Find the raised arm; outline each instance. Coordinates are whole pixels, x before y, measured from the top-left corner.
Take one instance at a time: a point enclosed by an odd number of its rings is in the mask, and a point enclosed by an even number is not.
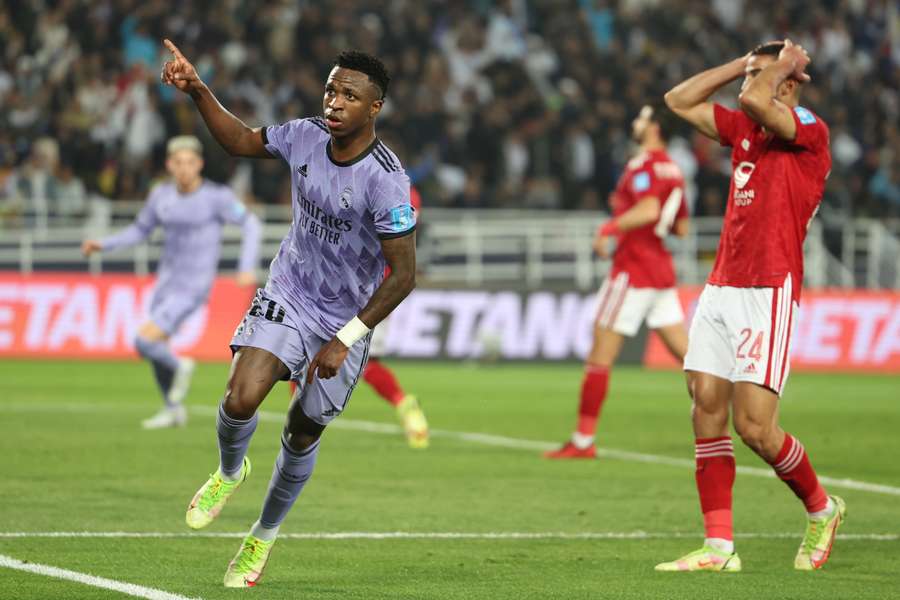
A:
[[[790,40],[786,40],[777,60],[772,62],[756,74],[739,96],[740,107],[747,116],[783,140],[792,141],[796,138],[796,123],[790,107],[778,99],[778,90],[782,83],[792,76],[796,82],[807,82],[811,78],[803,71],[810,61],[809,56],[801,46],[793,44]]]
[[[707,101],[717,90],[744,75],[747,58],[746,56],[731,61],[722,65],[702,72],[681,83],[665,94],[664,98],[667,105],[675,114],[692,124],[699,132],[708,137],[718,141],[719,137],[715,122],[713,104]]]
[[[199,76],[195,68],[169,39],[165,39],[164,44],[173,56],[172,60],[166,62],[161,73],[161,82],[172,85],[192,98],[212,135],[229,154],[236,156],[262,158],[273,158],[265,148],[260,128],[250,128],[238,118],[223,107]]]
[[[381,244],[382,251],[390,268],[390,272],[361,311],[331,340],[321,348],[311,363],[305,379],[310,384],[317,373],[320,378],[329,378],[335,376],[350,348],[341,339],[362,337],[390,314],[415,287],[416,268],[415,247],[416,235],[414,231],[407,235],[391,239],[382,239]]]
[[[653,223],[661,216],[661,204],[659,198],[655,196],[648,196],[643,198],[621,215],[603,224],[597,231],[594,238],[593,247],[598,256],[602,258],[609,258],[609,237],[623,233]]]

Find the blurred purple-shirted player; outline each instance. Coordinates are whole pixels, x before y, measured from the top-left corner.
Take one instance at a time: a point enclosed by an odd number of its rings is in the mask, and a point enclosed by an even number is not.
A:
[[[141,422],[144,428],[151,429],[185,425],[187,417],[183,403],[194,367],[194,360],[176,356],[168,344],[169,339],[189,316],[206,302],[218,268],[223,226],[227,223],[241,225],[243,237],[237,279],[240,286],[254,285],[262,227],[257,217],[248,211],[228,187],[205,180],[201,175],[203,166],[202,147],[198,139],[192,136],[177,136],[168,142],[166,167],[173,180],[153,188],[144,207],[130,226],[115,234],[100,240],[86,240],[81,247],[85,256],[97,251],[110,251],[134,245],[146,239],[158,225],[163,228],[165,239],[151,302],[149,319],[139,327],[134,343],[138,353],[151,363],[165,406],[154,416]]]
[[[281,524],[313,470],[323,429],[344,409],[366,363],[373,328],[396,307],[415,285],[415,211],[411,208],[409,181],[397,157],[375,136],[374,125],[390,81],[383,64],[373,56],[353,51],[340,53],[324,87],[323,118],[299,119],[271,127],[250,128],[222,107],[178,49],[168,40],[164,41],[174,58],[165,64],[160,79],[190,95],[214,137],[231,155],[261,158],[281,158],[289,165],[292,183],[293,223],[271,265],[268,283],[257,295],[231,341],[235,357],[217,421],[220,466],[192,499],[185,520],[195,530],[209,525],[251,470],[246,452],[257,422],[256,410],[278,380],[292,380],[300,384],[289,408],[280,450],[260,516],[225,572],[226,587],[252,587],[258,582]],[[385,263],[392,269],[385,278]]]

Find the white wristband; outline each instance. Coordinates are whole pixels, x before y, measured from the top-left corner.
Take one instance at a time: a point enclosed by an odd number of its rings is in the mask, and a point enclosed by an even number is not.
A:
[[[349,348],[357,341],[366,335],[371,331],[365,324],[356,316],[346,324],[336,334],[337,339],[341,341],[345,346]]]

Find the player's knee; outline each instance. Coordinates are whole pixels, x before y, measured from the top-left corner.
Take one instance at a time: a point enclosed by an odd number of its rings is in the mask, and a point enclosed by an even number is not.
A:
[[[256,411],[262,400],[262,396],[253,384],[247,382],[242,378],[232,376],[229,380],[226,389],[224,397],[224,406],[226,414],[234,418],[244,420],[251,418]]]
[[[765,424],[758,422],[746,417],[736,417],[734,425],[737,433],[745,445],[757,453],[763,452],[766,447],[771,436],[771,427]]]
[[[134,346],[139,355],[146,359],[150,355],[152,347],[154,342],[140,335],[136,335],[134,339]]]
[[[313,434],[302,432],[291,432],[289,425],[284,428],[282,437],[283,441],[291,451],[298,453],[302,453],[309,449],[320,438],[320,434]]]

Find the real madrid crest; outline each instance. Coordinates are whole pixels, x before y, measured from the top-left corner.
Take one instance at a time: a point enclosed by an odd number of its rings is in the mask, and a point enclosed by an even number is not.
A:
[[[352,205],[352,199],[353,191],[351,186],[347,186],[341,194],[339,201],[340,206],[344,209],[350,209]]]

